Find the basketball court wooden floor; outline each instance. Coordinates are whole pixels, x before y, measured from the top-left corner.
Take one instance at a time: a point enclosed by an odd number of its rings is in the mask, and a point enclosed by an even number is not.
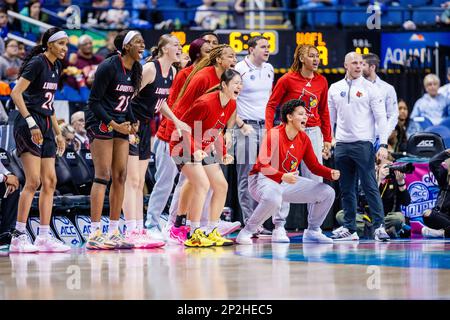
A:
[[[383,299],[450,299],[450,241],[440,240],[400,240],[383,243],[364,241],[326,245],[322,244],[301,244],[299,236],[295,236],[290,244],[273,244],[261,238],[252,246],[237,245],[225,248],[186,249],[175,245],[153,250],[105,251],[89,251],[79,248],[65,254],[8,254],[4,252],[0,258],[0,299],[158,299]]]

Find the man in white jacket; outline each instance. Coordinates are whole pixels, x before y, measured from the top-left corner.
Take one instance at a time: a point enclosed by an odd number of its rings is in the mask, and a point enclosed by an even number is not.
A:
[[[361,180],[361,184],[368,202],[373,223],[376,228],[374,236],[376,241],[388,241],[389,237],[384,228],[384,211],[375,175],[375,152],[373,143],[378,135],[380,142],[380,147],[376,155],[378,159],[387,159],[387,140],[388,136],[386,111],[383,98],[381,94],[373,83],[365,79],[362,75],[363,60],[361,55],[354,52],[346,54],[344,66],[346,70],[346,75],[344,79],[331,85],[328,95],[331,125],[332,129],[336,123],[335,138],[336,142],[335,151],[335,159],[336,167],[342,174],[340,182],[340,187],[342,194],[342,204],[344,212],[344,225],[333,232],[333,238],[338,241],[347,240],[359,240],[356,230],[357,176]]]

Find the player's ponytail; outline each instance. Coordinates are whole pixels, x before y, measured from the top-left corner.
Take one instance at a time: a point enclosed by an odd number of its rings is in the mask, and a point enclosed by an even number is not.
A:
[[[45,52],[47,48],[49,38],[53,35],[60,31],[62,31],[63,30],[57,27],[56,27],[48,29],[44,34],[43,33],[42,39],[40,44],[34,47],[26,57],[23,62],[19,72],[19,77],[20,77],[24,69],[31,59],[35,56]]]
[[[183,95],[186,89],[194,75],[204,68],[210,66],[215,65],[217,62],[217,58],[221,57],[225,48],[232,48],[228,45],[226,44],[222,44],[210,50],[209,56],[204,58],[197,63],[192,71],[186,80],[174,104],[176,104]]]
[[[170,41],[176,36],[169,34],[164,34],[159,38],[158,45],[151,48],[151,55],[147,60],[146,62],[154,61],[155,60],[162,57],[164,54],[162,49],[167,45],[171,42]]]

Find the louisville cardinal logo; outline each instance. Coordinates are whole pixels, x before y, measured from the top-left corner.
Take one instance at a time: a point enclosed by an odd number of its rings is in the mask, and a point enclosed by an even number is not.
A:
[[[205,132],[205,134],[203,139],[203,143],[207,144],[212,143],[217,139],[217,137],[220,133],[225,127],[225,124],[223,123],[219,120],[217,120],[217,121],[213,127]]]
[[[105,123],[101,122],[99,126],[99,128],[100,132],[105,133],[111,132],[113,130],[111,126],[106,125]]]
[[[356,96],[360,98],[361,97],[363,96],[363,93],[359,91],[356,93]]]
[[[286,157],[282,163],[282,166],[286,173],[287,172],[292,172],[296,170],[298,166],[298,160],[289,150],[286,155]]]
[[[304,88],[303,87],[302,92],[299,98],[300,99],[305,102],[305,107],[306,109],[310,114],[312,109],[317,107],[318,105],[318,100],[317,96],[310,92]]]

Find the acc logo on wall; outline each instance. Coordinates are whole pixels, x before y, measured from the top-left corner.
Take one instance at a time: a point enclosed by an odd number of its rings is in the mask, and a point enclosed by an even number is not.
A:
[[[87,216],[77,215],[75,218],[75,222],[78,229],[84,241],[88,241],[87,240],[91,232],[91,220],[89,216]]]
[[[82,243],[82,237],[78,233],[75,226],[73,224],[67,217],[55,216],[53,219],[53,225],[59,237],[65,244],[73,246],[80,246]]]
[[[35,238],[37,237],[40,223],[40,219],[37,217],[32,217],[28,219],[28,221],[29,227],[31,231],[31,235]],[[51,236],[56,238],[52,230],[50,228],[50,232]]]

